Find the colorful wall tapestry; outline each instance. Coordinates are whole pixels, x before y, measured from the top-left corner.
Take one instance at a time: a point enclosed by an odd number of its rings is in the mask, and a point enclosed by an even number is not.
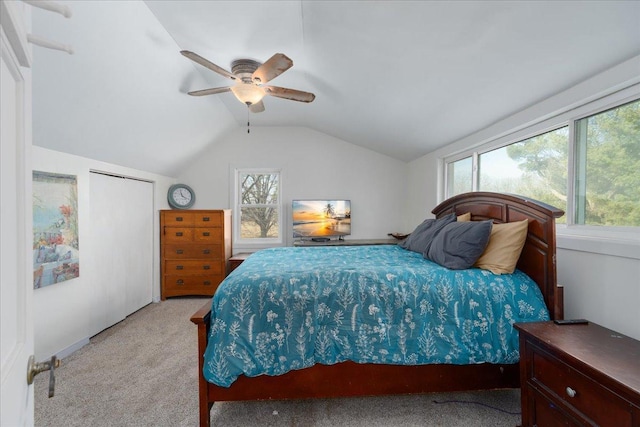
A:
[[[76,176],[33,171],[33,254],[34,276],[34,289],[79,277],[79,261],[77,180]]]

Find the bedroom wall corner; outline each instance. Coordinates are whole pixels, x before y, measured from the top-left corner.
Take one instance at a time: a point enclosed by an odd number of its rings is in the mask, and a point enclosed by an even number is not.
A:
[[[151,181],[154,185],[154,210],[167,209],[166,192],[175,179],[106,163],[34,146],[32,166],[34,170],[77,176],[78,204],[78,224],[80,248],[80,277],[34,290],[34,334],[36,360],[43,360],[54,355],[66,356],[88,342],[89,338],[96,333],[97,323],[94,313],[102,302],[95,296],[99,294],[92,285],[95,274],[92,267],[94,261],[91,248],[95,242],[90,242],[91,230],[89,193],[90,171],[99,171]],[[154,266],[153,281],[153,301],[159,301],[159,220],[157,214],[154,223],[154,261],[158,260]]]
[[[428,154],[408,164],[408,176],[407,193],[411,196],[407,198],[407,209],[405,229],[408,234],[410,232],[426,218],[433,218],[432,210],[438,203],[439,159],[435,155]]]
[[[558,283],[564,284],[565,318],[584,318],[634,338],[640,340],[640,259],[626,257],[605,255],[575,250],[570,250],[559,248],[557,252],[558,274]]]

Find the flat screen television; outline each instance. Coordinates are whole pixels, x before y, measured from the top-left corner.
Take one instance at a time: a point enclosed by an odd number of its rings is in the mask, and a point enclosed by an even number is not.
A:
[[[321,199],[319,200],[293,200],[292,205],[293,231],[293,237],[303,239],[307,238],[312,239],[317,239],[337,237],[340,238],[351,234],[351,204],[350,200],[335,200]]]

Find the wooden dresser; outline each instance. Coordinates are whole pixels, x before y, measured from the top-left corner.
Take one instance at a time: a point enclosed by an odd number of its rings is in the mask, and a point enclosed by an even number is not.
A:
[[[552,322],[536,322],[532,323],[520,323],[513,325],[520,333],[520,360],[522,412],[522,427],[587,426],[640,427],[640,342],[593,323],[582,325],[557,325]]]
[[[232,249],[231,244],[231,210],[162,210],[160,214],[161,254],[161,300],[175,296],[197,295],[212,296],[220,282],[224,279],[227,273]]]

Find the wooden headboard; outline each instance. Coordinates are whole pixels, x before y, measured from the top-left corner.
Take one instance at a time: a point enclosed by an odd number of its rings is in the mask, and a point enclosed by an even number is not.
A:
[[[520,221],[525,219],[529,219],[528,233],[526,241],[518,262],[517,267],[535,281],[541,289],[552,319],[563,319],[563,298],[561,289],[557,285],[555,219],[563,215],[564,211],[535,200],[517,195],[487,192],[471,192],[458,195],[446,200],[434,208],[432,212],[438,218],[453,212],[458,215],[470,212],[472,221],[493,220],[494,224]]]

